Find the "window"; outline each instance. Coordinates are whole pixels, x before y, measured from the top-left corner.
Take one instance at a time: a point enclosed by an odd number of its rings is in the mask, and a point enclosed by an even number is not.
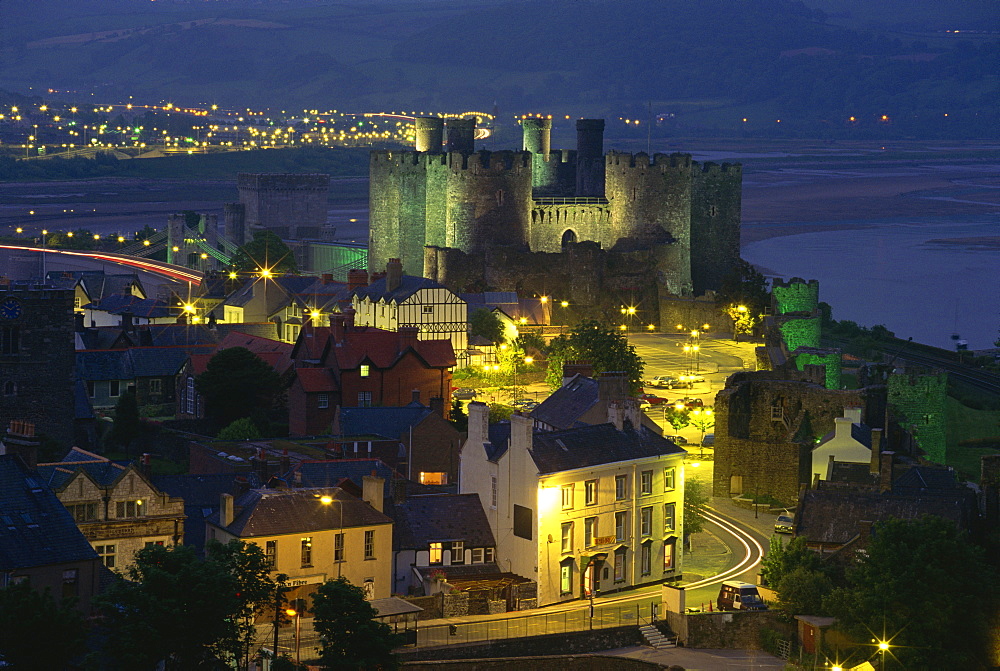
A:
[[[116,397],[120,396],[121,386],[119,380],[110,380],[109,383],[109,397]]]
[[[7,355],[15,355],[19,353],[19,331],[17,326],[5,326],[0,329],[0,354]]]
[[[375,555],[375,544],[374,542],[375,530],[366,530],[364,540],[364,559],[369,560],[374,559]]]
[[[317,407],[320,409],[327,409],[329,406],[329,394],[323,393],[318,394],[317,401]]]
[[[593,547],[596,543],[596,538],[598,530],[598,518],[596,517],[585,518],[585,547]]]
[[[487,563],[491,563],[495,561],[495,548],[490,547],[488,548],[484,548],[484,561]]]
[[[498,499],[498,490],[497,479],[495,476],[491,476],[491,508],[495,509],[497,507]]]
[[[465,564],[464,541],[453,541],[451,544],[451,564]]]
[[[345,533],[339,533],[334,536],[334,554],[333,558],[334,562],[343,562],[344,560],[345,544],[344,546],[345,538]]]
[[[676,467],[668,467],[664,469],[664,491],[673,491],[676,487]]]
[[[422,313],[425,314],[433,314],[434,310],[434,306],[432,305],[423,305],[422,308]]]
[[[144,547],[148,549],[152,547],[163,547],[165,543],[161,540],[159,541],[151,541],[145,542]]]
[[[672,502],[664,505],[664,532],[673,532],[676,528],[676,504]]]
[[[265,542],[265,557],[267,565],[271,570],[276,570],[277,545],[277,541],[273,540],[270,540]]]
[[[561,553],[567,553],[572,552],[572,542],[573,522],[566,522],[561,524]]]
[[[710,217],[715,217],[718,213],[718,209],[716,205],[710,205],[708,209],[708,213]]]
[[[301,567],[312,567],[312,537],[305,537],[301,539]]]
[[[107,545],[101,545],[95,546],[95,550],[103,564],[109,568],[114,568],[116,563],[116,545],[112,544]]]
[[[437,542],[433,542],[429,544],[429,564],[441,564],[443,559],[443,543]]]
[[[82,298],[79,296],[75,296],[74,299],[74,308],[78,310],[82,308]]]
[[[358,407],[372,407],[372,392],[358,392],[358,399],[357,403]]]
[[[651,575],[651,542],[646,542],[641,545],[640,552],[640,570],[642,576]]]
[[[185,400],[186,408],[186,413],[192,415],[196,415],[196,398],[195,381],[194,377],[188,377],[186,381],[186,396]]]
[[[447,472],[425,472],[421,471],[419,475],[419,483],[426,485],[447,485]]]
[[[653,508],[651,507],[644,507],[640,509],[640,534],[644,537],[652,536],[652,530]]]
[[[617,542],[625,541],[627,537],[627,512],[623,511],[615,512],[615,538]]]
[[[3,392],[4,396],[17,396],[17,386],[16,382],[12,381],[7,381],[4,383]]]
[[[573,509],[573,493],[574,488],[573,485],[565,485],[561,487],[561,505],[563,510]]]
[[[144,516],[144,500],[116,501],[116,518],[135,518]]]
[[[83,522],[92,521],[97,519],[98,503],[85,503],[83,504],[74,504],[66,506],[76,522]]]
[[[647,470],[640,473],[640,485],[641,495],[648,495],[652,494],[652,490],[653,470]]]
[[[149,394],[158,394],[162,393],[162,380],[158,378],[154,378],[149,380]]]
[[[472,548],[472,564],[479,564],[483,563],[484,559],[484,548]]]
[[[63,571],[62,582],[62,594],[63,598],[69,598],[76,597],[78,593],[78,569],[68,569]]]
[[[360,377],[366,378],[370,376],[370,365],[366,364],[362,364],[360,367]]]
[[[91,379],[86,382],[88,394],[88,398],[95,398],[95,383]]]
[[[513,532],[515,536],[529,540],[533,540],[533,511],[529,508],[514,504],[513,507]]]
[[[670,571],[674,570],[675,554],[675,548],[676,538],[671,538],[664,542],[664,571]]]
[[[561,595],[569,595],[572,591],[572,559],[568,559],[563,562],[560,567],[560,589]]]
[[[598,480],[589,480],[585,482],[585,505],[595,505],[597,502],[597,488]]]
[[[614,557],[614,578],[615,582],[621,582],[625,580],[625,551],[620,552],[615,552]]]
[[[622,500],[627,498],[628,494],[627,479],[627,475],[617,475],[615,478],[615,492],[616,500]]]

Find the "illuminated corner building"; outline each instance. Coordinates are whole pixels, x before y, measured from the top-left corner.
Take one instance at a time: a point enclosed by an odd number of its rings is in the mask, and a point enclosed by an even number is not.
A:
[[[474,401],[469,407],[469,437],[462,450],[460,480],[462,493],[478,493],[497,541],[498,563],[518,575],[537,580],[539,606],[677,578],[681,575],[681,542],[683,531],[684,449],[640,425],[635,403],[610,403],[607,423],[558,431],[535,431],[532,418],[515,413],[508,424],[488,426],[488,406]]]
[[[289,577],[288,585],[295,589],[286,595],[288,599],[308,598],[324,581],[343,577],[364,590],[368,600],[391,597],[392,537],[392,520],[382,512],[384,496],[384,480],[378,477],[364,476],[362,499],[357,498],[336,487],[249,490],[235,499],[227,493],[220,496],[220,511],[206,522],[206,538],[226,543],[234,538],[259,545],[270,563],[273,574],[282,573]]]
[[[120,571],[126,570],[132,565],[136,551],[152,545],[168,546],[183,544],[184,502],[160,491],[150,482],[148,463],[138,467],[128,462],[111,461],[99,455],[73,447],[61,461],[38,465],[39,475],[55,492],[106,567]]]

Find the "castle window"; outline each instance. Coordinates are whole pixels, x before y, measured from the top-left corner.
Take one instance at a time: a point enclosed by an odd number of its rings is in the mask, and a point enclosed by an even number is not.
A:
[[[713,217],[717,216],[718,212],[718,208],[714,205],[710,205],[708,209],[708,212],[709,216]]]
[[[637,188],[633,186],[631,198],[634,202],[637,198]]]
[[[17,387],[16,382],[12,381],[7,381],[4,383],[3,392],[3,396],[16,396],[17,392]]]
[[[496,195],[497,206],[502,206],[504,202],[504,191],[502,190],[497,190],[495,195]]]

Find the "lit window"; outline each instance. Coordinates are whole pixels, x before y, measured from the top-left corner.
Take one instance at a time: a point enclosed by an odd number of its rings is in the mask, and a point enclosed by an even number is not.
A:
[[[370,365],[366,364],[362,364],[360,367],[360,377],[370,377]]]
[[[74,504],[66,506],[76,522],[85,522],[92,521],[97,519],[98,503],[85,503],[83,504]]]
[[[676,467],[669,467],[664,469],[664,491],[673,491],[676,487]]]
[[[647,537],[652,535],[652,529],[653,507],[643,507],[640,511],[640,532],[642,537]]]
[[[305,537],[301,539],[301,567],[312,567],[312,537]]]
[[[561,564],[560,571],[560,591],[562,595],[566,595],[572,593],[572,560],[568,559]]]
[[[329,406],[329,394],[322,393],[318,395],[317,402],[317,407],[320,409],[327,409]]]
[[[596,544],[597,529],[598,525],[598,518],[596,517],[585,518],[585,546],[592,547]]]
[[[375,547],[374,540],[375,530],[366,530],[364,540],[364,559],[369,560],[375,558]]]
[[[675,552],[674,553],[676,538],[672,538],[664,542],[664,571],[670,571],[674,570]]]
[[[340,562],[344,561],[344,556],[345,548],[344,544],[345,540],[345,535],[342,533],[337,533],[334,538],[334,562]]]
[[[616,541],[619,542],[626,540],[627,528],[627,512],[623,511],[615,512],[615,533]]]
[[[423,305],[422,308],[422,313],[425,314],[433,314],[434,310],[434,306],[432,305]]]
[[[447,485],[447,472],[420,472],[419,477],[419,483],[426,485]]]
[[[451,544],[451,564],[465,564],[464,545],[464,541],[453,541]]]
[[[495,561],[495,549],[491,547],[489,548],[484,548],[484,561],[487,563],[491,563]]]
[[[265,547],[265,557],[267,565],[271,570],[275,570],[276,566],[277,546],[277,541],[271,540],[266,542]]]
[[[572,540],[573,522],[567,522],[561,524],[561,553],[567,553],[572,552]]]
[[[429,564],[441,564],[443,560],[443,543],[437,542],[433,542],[429,544]]]
[[[668,503],[664,505],[664,528],[665,532],[670,532],[675,530],[676,520],[676,503]]]
[[[650,495],[652,491],[653,470],[641,471],[640,477],[641,495]]]
[[[585,482],[585,505],[595,505],[597,502],[597,490],[598,480],[589,480]]]
[[[573,485],[566,485],[561,488],[561,504],[563,510],[572,509],[573,507]]]
[[[627,498],[628,494],[627,479],[627,475],[617,475],[615,478],[615,492],[616,500],[623,500]]]

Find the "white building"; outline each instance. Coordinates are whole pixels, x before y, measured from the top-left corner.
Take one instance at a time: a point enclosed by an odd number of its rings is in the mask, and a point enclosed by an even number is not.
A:
[[[609,423],[557,431],[535,431],[531,417],[513,414],[510,423],[488,426],[488,406],[474,401],[469,407],[469,434],[460,458],[460,492],[479,494],[497,542],[498,565],[503,569],[537,581],[539,606],[678,577],[681,572],[681,542],[683,531],[684,451],[667,439],[639,425],[635,403],[613,403],[609,408]]]
[[[835,418],[835,426],[833,431],[824,436],[812,451],[812,483],[817,479],[828,480],[832,462],[871,464],[873,451],[877,455],[880,448],[881,429],[872,429],[861,422],[861,407],[846,407],[844,411],[844,417]]]
[[[466,303],[456,294],[434,281],[419,277],[403,275],[400,259],[389,259],[385,276],[374,280],[368,286],[357,289],[354,295],[355,324],[359,326],[372,326],[389,331],[397,331],[403,327],[417,327],[419,340],[450,339],[460,368],[468,365],[468,312]]]

